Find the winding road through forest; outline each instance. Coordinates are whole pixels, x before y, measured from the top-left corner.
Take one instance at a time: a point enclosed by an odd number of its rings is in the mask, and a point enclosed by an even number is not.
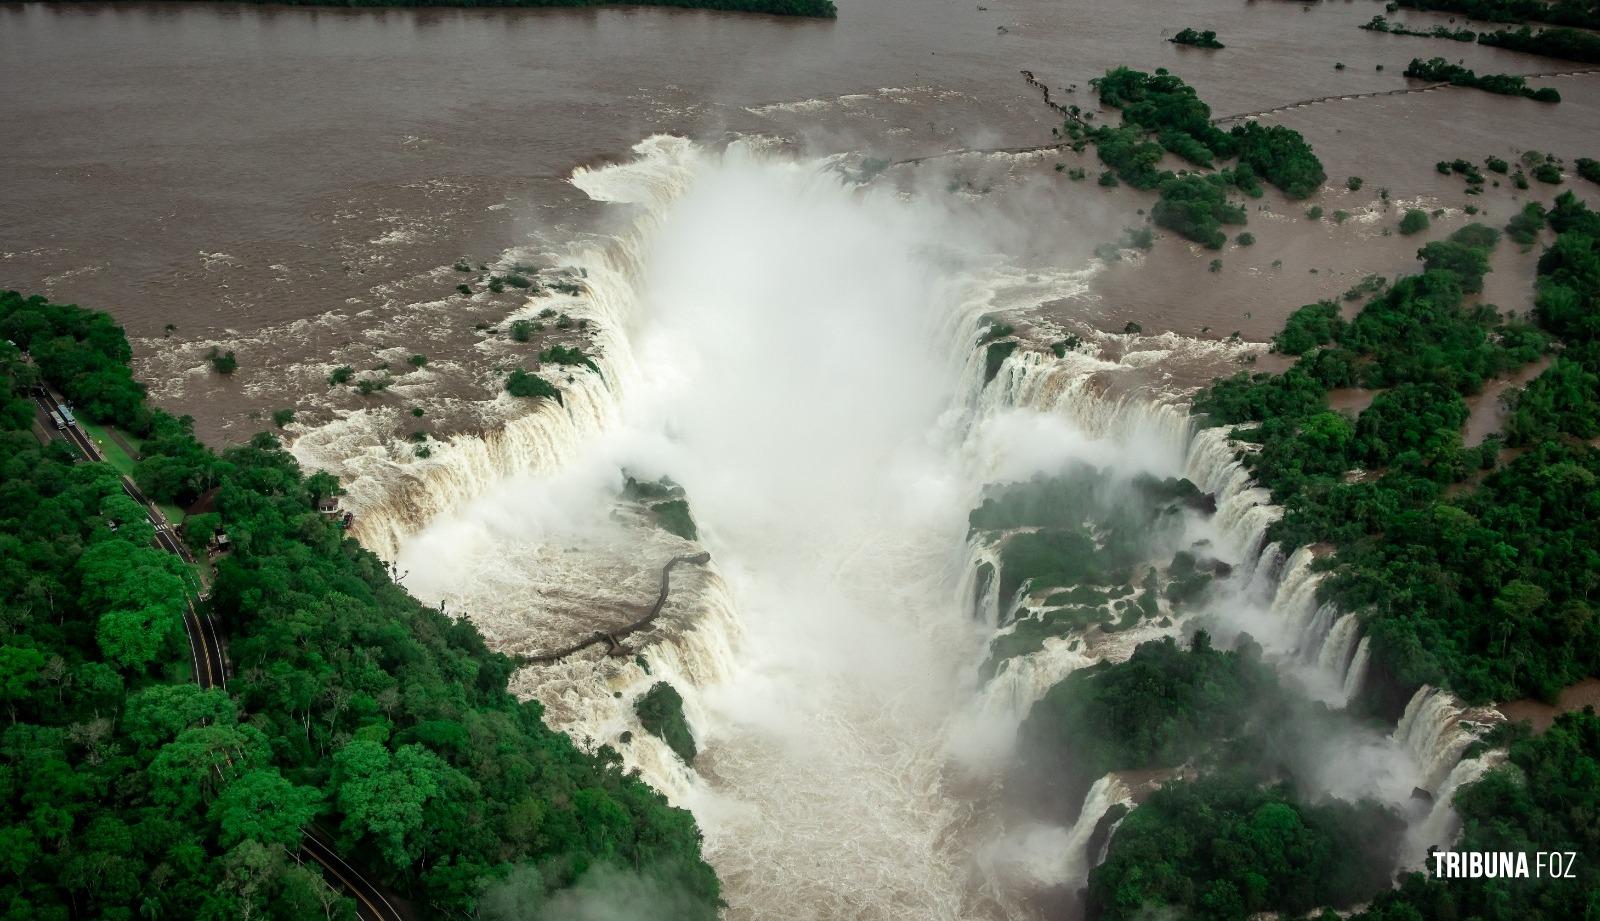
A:
[[[366,921],[409,921],[379,887],[337,854],[320,829],[313,827],[304,832],[300,854],[320,866],[328,880],[337,882],[357,901],[358,916]],[[196,605],[195,595],[186,594],[183,622],[190,647],[195,680],[201,688],[226,690],[228,665],[225,649],[209,612]],[[91,462],[106,463],[108,458],[95,442],[71,417],[62,398],[48,387],[39,387],[34,396],[45,420],[63,419],[56,430]],[[157,545],[191,565],[196,561],[166,517],[127,475],[118,474],[124,491],[143,508],[149,521],[155,529]]]

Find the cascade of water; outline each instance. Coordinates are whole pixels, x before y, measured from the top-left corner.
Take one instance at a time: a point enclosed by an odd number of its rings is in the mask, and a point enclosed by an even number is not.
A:
[[[481,436],[457,436],[435,446],[429,459],[398,462],[384,448],[350,444],[353,427],[348,420],[303,434],[290,449],[303,464],[337,473],[346,492],[341,503],[355,514],[353,535],[382,558],[392,559],[403,542],[439,515],[460,507],[506,479],[523,474],[548,475],[569,462],[577,448],[615,425],[625,383],[634,376],[633,350],[628,335],[633,326],[645,243],[663,220],[666,207],[691,186],[697,149],[685,139],[657,136],[636,145],[639,161],[602,170],[577,169],[571,181],[597,200],[645,203],[631,227],[602,243],[581,242],[566,252],[564,261],[587,279],[583,295],[561,308],[571,316],[593,321],[600,374],[580,373],[560,382],[562,401],[530,403],[502,393],[480,410],[494,425]],[[530,298],[524,312],[530,317],[549,301]]]
[[[1362,641],[1359,618],[1353,612],[1339,616],[1320,643],[1317,659],[1319,667],[1338,676],[1342,688],[1345,683],[1358,642]],[[1324,606],[1333,610],[1331,605]]]
[[[1343,690],[1346,701],[1353,700],[1361,691],[1365,680],[1370,654],[1370,638],[1362,636],[1343,678]]]
[[[1504,719],[1493,709],[1468,709],[1452,695],[1440,689],[1424,685],[1411,698],[1393,735],[1394,741],[1405,748],[1419,767],[1423,788],[1436,792],[1459,761],[1462,753],[1488,725]]]
[[[1289,638],[1291,649],[1314,619],[1318,608],[1316,596],[1321,576],[1313,571],[1314,555],[1309,549],[1301,547],[1294,552],[1285,563],[1271,606],[1272,614],[1282,621],[1285,636]]]
[[[981,624],[996,625],[1002,624],[999,597],[998,558],[993,548],[984,545],[974,537],[967,544],[967,563],[959,580],[958,597],[971,600],[973,621]]]
[[[1075,886],[1082,885],[1097,862],[1099,854],[1089,854],[1089,847],[1096,828],[1112,807],[1120,803],[1127,804],[1132,801],[1131,791],[1115,774],[1109,774],[1096,781],[1086,795],[1083,806],[1068,838],[1066,858],[1068,868],[1066,881]]]
[[[788,905],[798,898],[833,898],[875,873],[904,873],[894,884],[923,888],[916,908],[928,917],[956,917],[942,884],[941,817],[952,808],[940,787],[937,728],[920,714],[907,725],[930,730],[924,746],[906,745],[882,714],[919,709],[918,702],[844,693],[822,696],[801,711],[851,758],[873,770],[859,778],[857,805],[894,802],[897,839],[888,833],[838,856],[788,853],[794,864],[781,875],[769,874],[772,852],[739,853],[752,835],[777,826],[801,836],[814,829],[818,795],[792,796],[729,819],[725,801],[701,809],[714,795],[704,780],[636,725],[631,699],[655,680],[669,680],[684,698],[686,716],[697,740],[710,745],[710,777],[756,777],[791,744],[778,730],[719,748],[718,725],[739,702],[710,699],[736,675],[756,682],[778,680],[736,656],[748,627],[731,590],[714,568],[690,606],[693,617],[663,624],[644,649],[650,672],[634,662],[573,661],[518,674],[516,690],[544,701],[551,724],[596,743],[634,732],[624,760],[670,797],[706,816],[710,849],[729,886],[753,905]],[[639,203],[637,223],[608,244],[581,250],[571,262],[587,270],[589,314],[600,320],[603,374],[576,377],[561,406],[542,405],[482,439],[459,438],[430,462],[396,471],[387,461],[349,461],[362,541],[389,558],[431,518],[485,492],[496,481],[518,473],[545,473],[569,461],[574,446],[617,424],[622,396],[638,378],[633,345],[646,261],[644,241],[664,222],[664,213],[692,181],[693,146],[677,139],[651,139],[635,163],[575,174],[573,181],[597,200]],[[1360,690],[1370,646],[1354,616],[1317,608],[1309,551],[1300,548],[1288,559],[1265,535],[1281,513],[1236,458],[1224,429],[1195,429],[1184,406],[1131,394],[1108,396],[1102,376],[1126,366],[1073,352],[1058,361],[1033,348],[1014,351],[986,386],[984,350],[972,348],[986,303],[969,299],[942,319],[938,339],[950,344],[965,401],[960,424],[973,431],[1003,411],[1024,408],[1061,415],[1092,437],[1156,446],[1150,466],[1182,473],[1217,499],[1216,525],[1225,551],[1241,562],[1245,581],[1272,595],[1286,622],[1318,636],[1306,654],[1341,676],[1346,696]],[[1069,641],[1050,639],[1039,653],[1012,659],[976,701],[979,714],[1010,733],[1044,692],[1078,667],[1126,657],[1136,643],[1181,626],[1132,629],[1074,649]],[[1414,699],[1394,736],[1438,786],[1472,738],[1448,694]],[[849,643],[892,661],[897,642],[922,643],[939,630],[916,619],[936,601],[908,594],[892,628]],[[1107,808],[1125,796],[1105,777],[1090,794],[1068,843],[1086,875],[1088,839]],[[794,759],[772,783],[790,792],[836,788],[835,766]],[[1002,621],[997,577],[979,594],[973,564],[958,579],[962,606],[977,604],[990,624]],[[876,547],[870,539],[817,564],[810,584],[826,583]],[[316,437],[295,446],[305,459],[320,457]],[[739,573],[782,556],[746,558]],[[767,592],[756,603],[778,607],[783,592]],[[967,562],[997,561],[969,546]],[[963,620],[960,639],[936,642],[959,650],[967,639]],[[849,724],[858,715],[884,737]],[[785,890],[798,880],[807,887],[804,894]]]
[[[1061,638],[1048,638],[1039,652],[1009,659],[982,690],[977,707],[980,722],[990,727],[994,735],[1008,748],[1015,731],[1035,703],[1050,689],[1076,670],[1095,664],[1103,659],[1085,653],[1082,642]]]
[[[399,464],[378,457],[352,458],[341,465],[347,492],[341,503],[354,513],[353,535],[382,558],[393,559],[404,542],[437,516],[463,506],[506,478],[526,474],[549,474],[561,468],[580,446],[611,427],[618,405],[615,392],[603,377],[587,372],[562,385],[563,402],[542,401],[532,410],[479,437],[456,437],[434,448],[430,460]],[[316,432],[294,443],[299,458],[317,463]],[[503,394],[496,403],[511,404],[517,399]]]
[[[1306,622],[1299,636],[1296,649],[1298,654],[1303,661],[1320,664],[1325,642],[1329,639],[1333,625],[1340,616],[1337,607],[1329,602],[1316,606],[1314,615]]]
[[[1407,830],[1401,862],[1402,868],[1421,869],[1426,861],[1429,850],[1438,847],[1448,848],[1454,841],[1460,830],[1460,820],[1453,806],[1453,797],[1461,787],[1479,780],[1491,769],[1505,762],[1506,757],[1503,751],[1493,750],[1479,757],[1460,760],[1450,771],[1439,788],[1424,819]]]

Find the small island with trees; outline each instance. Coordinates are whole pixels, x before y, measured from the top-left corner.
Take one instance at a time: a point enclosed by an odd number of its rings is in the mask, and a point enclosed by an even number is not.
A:
[[[1217,39],[1216,32],[1211,30],[1199,31],[1192,28],[1185,28],[1167,40],[1171,43],[1209,49],[1222,49],[1226,46]]]

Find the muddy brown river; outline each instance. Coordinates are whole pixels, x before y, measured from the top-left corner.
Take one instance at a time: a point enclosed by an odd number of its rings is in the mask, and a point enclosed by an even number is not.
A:
[[[712,143],[751,133],[778,136],[810,154],[850,153],[898,159],[965,149],[1049,144],[1055,118],[1018,74],[1031,69],[1066,102],[1089,103],[1088,80],[1111,66],[1169,67],[1196,86],[1218,115],[1258,111],[1309,98],[1400,89],[1409,57],[1444,53],[1484,72],[1540,72],[1572,65],[1495,49],[1357,30],[1378,4],[1185,1],[1108,4],[1094,0],[844,0],[836,22],[628,7],[581,10],[342,10],[194,3],[0,3],[0,122],[9,130],[0,158],[0,284],[109,310],[126,324],[158,402],[194,416],[211,441],[247,437],[277,407],[297,407],[304,421],[376,400],[432,400],[429,424],[438,431],[482,422],[452,412],[453,400],[486,392],[471,364],[488,328],[519,302],[511,297],[450,301],[458,257],[478,266],[513,250],[546,267],[564,243],[601,227],[599,210],[566,181],[574,165],[627,157],[631,146],[652,133],[679,133]],[[1141,265],[1110,265],[1080,302],[1052,308],[1094,326],[1266,338],[1294,305],[1340,292],[1369,271],[1390,274],[1412,267],[1412,243],[1382,235],[1396,217],[1376,196],[1386,186],[1394,199],[1455,209],[1435,226],[1440,235],[1462,220],[1462,181],[1435,174],[1434,160],[1543,149],[1584,157],[1600,123],[1600,75],[1543,79],[1566,97],[1558,107],[1460,89],[1315,104],[1269,116],[1306,133],[1329,169],[1323,207],[1355,215],[1342,225],[1304,220],[1305,205],[1270,197],[1251,204],[1256,246],[1212,255],[1166,234]],[[1141,221],[1151,196],[1066,181],[1053,164],[1097,166],[1091,159],[1048,153],[1003,161],[946,156],[915,168],[976,201],[983,221],[1004,213],[1011,253],[1020,264],[1069,267],[1086,262],[1093,247]],[[437,372],[406,396],[328,396],[324,376],[335,364],[374,367],[426,352]],[[1527,296],[1526,258],[1491,279],[1489,295],[1506,307]],[[1181,25],[1215,29],[1229,47],[1215,53],[1163,41]],[[228,380],[208,372],[203,356],[213,346],[237,350],[241,370]],[[1478,199],[1492,219],[1519,204],[1509,188]],[[1367,179],[1361,194],[1343,190],[1347,174]],[[1444,15],[1411,14],[1413,26],[1445,21]]]

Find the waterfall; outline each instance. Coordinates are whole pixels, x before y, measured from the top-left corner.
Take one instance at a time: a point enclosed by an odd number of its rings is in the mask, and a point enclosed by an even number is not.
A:
[[[1452,694],[1424,684],[1411,698],[1393,735],[1394,741],[1408,751],[1419,768],[1423,788],[1436,792],[1459,762],[1461,754],[1487,727],[1505,718],[1491,708],[1466,708]]]
[[[326,449],[318,443],[321,433],[310,433],[295,443],[294,450],[299,460],[339,470],[346,493],[340,504],[355,515],[351,534],[381,557],[393,559],[405,541],[439,515],[461,507],[481,495],[495,483],[514,476],[550,474],[560,469],[580,446],[610,428],[618,409],[617,398],[606,378],[592,373],[579,373],[562,386],[563,402],[540,401],[533,409],[480,436],[457,436],[433,448],[432,458],[400,464],[376,453],[348,457],[343,464],[323,464],[319,458]],[[503,394],[494,401],[508,413],[522,409],[519,399]]]
[[[1291,554],[1266,539],[1267,530],[1282,514],[1265,488],[1257,487],[1237,453],[1250,447],[1232,442],[1226,427],[1194,428],[1181,403],[1129,393],[1114,396],[1108,379],[1122,366],[1073,353],[1054,363],[1039,352],[1017,352],[1008,358],[995,382],[1001,386],[983,396],[992,412],[1008,404],[1066,415],[1091,435],[1121,438],[1158,431],[1167,451],[1181,458],[1182,474],[1216,499],[1215,527],[1222,537],[1221,548],[1241,562],[1234,576],[1244,599],[1267,598],[1269,618],[1259,639],[1285,659],[1312,665],[1316,674],[1307,689],[1333,706],[1351,700],[1361,691],[1370,664],[1371,643],[1362,633],[1360,616],[1316,599],[1322,576],[1312,568],[1317,555],[1311,547],[1295,548]],[[1478,730],[1466,708],[1446,692],[1423,688],[1391,737],[1415,765],[1422,786],[1435,790],[1445,784]],[[1012,659],[983,695],[988,713],[1012,713],[1016,723],[1055,680],[1090,662],[1118,660],[1083,639],[1083,643],[1051,641],[1039,653]],[[1445,822],[1449,810],[1447,800],[1430,822]]]
[[[1339,617],[1337,609],[1334,605],[1326,603],[1316,606],[1312,617],[1304,623],[1296,644],[1296,652],[1303,661],[1320,664],[1324,643],[1329,637],[1334,621]]]
[[[1339,617],[1327,631],[1324,638],[1319,641],[1318,664],[1321,668],[1339,677],[1341,688],[1343,688],[1357,643],[1365,639],[1361,637],[1359,619],[1351,612]],[[1334,610],[1332,605],[1324,605],[1330,612]]]
[[[1068,836],[1066,857],[1067,865],[1067,880],[1070,885],[1081,886],[1098,861],[1100,854],[1089,854],[1089,847],[1099,824],[1114,805],[1132,803],[1131,790],[1114,774],[1107,774],[1095,782],[1086,795],[1082,809]]]
[[[1365,680],[1370,654],[1370,638],[1363,636],[1360,641],[1345,673],[1343,685],[1343,692],[1346,700],[1352,700],[1360,693]]]
[[[697,577],[674,578],[670,601],[655,629],[637,638],[643,662],[585,656],[518,672],[512,690],[543,703],[548,721],[586,746],[609,744],[673,803],[693,809],[706,832],[707,853],[728,887],[731,918],[791,916],[797,904],[827,916],[959,918],[966,804],[954,800],[943,772],[952,730],[966,720],[1010,737],[1044,691],[1080,667],[1125,659],[1139,642],[1182,630],[1182,620],[1044,642],[1041,651],[1013,658],[979,693],[951,702],[984,640],[967,613],[993,628],[1020,606],[1026,593],[1001,599],[998,572],[981,586],[977,570],[997,554],[970,541],[958,575],[960,525],[906,514],[832,530],[825,514],[801,532],[781,513],[765,524],[749,511],[772,499],[758,488],[719,506],[685,482],[714,561]],[[301,437],[293,449],[304,462],[342,474],[363,543],[391,561],[449,513],[496,499],[497,483],[567,470],[653,396],[639,365],[652,354],[642,332],[649,243],[694,182],[701,151],[681,138],[651,138],[631,163],[575,172],[572,182],[596,200],[631,204],[632,225],[611,238],[575,246],[567,262],[587,273],[586,291],[568,313],[594,318],[601,374],[574,374],[561,403],[529,404],[502,394],[482,406],[490,432],[453,438],[426,461],[395,462],[386,447],[351,447],[355,416]],[[1252,480],[1224,429],[1197,429],[1179,392],[1156,395],[1142,373],[1179,349],[1236,349],[1177,337],[1103,337],[1123,355],[1113,362],[1075,350],[1056,360],[1032,340],[1012,353],[987,384],[984,348],[975,348],[981,315],[1005,306],[993,286],[949,305],[921,353],[949,349],[949,375],[962,384],[937,433],[969,477],[983,467],[985,428],[1010,411],[1029,410],[1071,423],[1081,435],[1114,443],[1146,469],[1184,476],[1215,497],[1219,550],[1237,560],[1235,579],[1273,597],[1298,636],[1320,620],[1315,660],[1338,672],[1346,692],[1360,688],[1369,652],[1355,617],[1317,609],[1309,549],[1288,555],[1265,537],[1281,512]],[[693,770],[637,725],[632,701],[657,680],[674,685],[702,754]],[[1427,707],[1415,700],[1394,737],[1443,781],[1466,744],[1438,725],[1452,701],[1441,693]],[[1107,776],[1094,786],[1064,844],[1074,874],[1088,874],[1090,836],[1108,808],[1129,796],[1122,782]],[[486,583],[465,585],[475,623],[549,617],[543,596],[507,600]],[[949,472],[912,467],[917,512],[965,501],[970,495],[939,480]],[[707,486],[759,467],[742,454],[707,451],[698,474]],[[570,554],[560,578],[600,583],[627,576],[597,569],[581,547],[557,546],[550,555]],[[827,840],[828,815],[871,816],[858,838]],[[784,320],[837,330],[849,321],[796,309]],[[817,512],[788,480],[788,518]],[[824,458],[821,471],[807,466],[799,486],[839,480]],[[900,458],[886,450],[854,465],[882,472]],[[532,577],[509,555],[494,560],[513,577]],[[871,436],[872,425],[838,433],[841,442]],[[675,544],[659,536],[638,539],[653,552]],[[806,593],[820,593],[813,607],[787,608]],[[597,608],[582,597],[567,602],[584,615]],[[714,446],[732,452],[749,446],[732,440]],[[892,892],[883,905],[861,894]],[[829,511],[862,509],[839,500]],[[776,362],[782,344],[760,354]]]
[[[987,726],[994,737],[1008,750],[1018,728],[1033,706],[1050,689],[1076,670],[1096,664],[1104,659],[1085,653],[1081,639],[1051,638],[1045,640],[1043,649],[1030,655],[1014,657],[1003,663],[999,671],[983,688],[977,704],[978,721]]]
[[[656,135],[635,146],[638,161],[596,170],[578,167],[570,181],[598,201],[629,201],[649,205],[637,211],[634,225],[602,242],[582,242],[569,247],[562,260],[586,278],[583,294],[560,305],[565,313],[593,323],[592,349],[602,373],[577,372],[561,379],[562,401],[531,402],[502,393],[473,408],[486,420],[484,434],[452,436],[435,445],[428,459],[413,459],[409,448],[401,455],[374,443],[364,431],[370,421],[388,427],[388,420],[359,411],[298,437],[289,448],[302,464],[337,474],[346,492],[341,505],[354,514],[353,535],[381,557],[392,560],[402,543],[441,514],[461,507],[506,479],[520,475],[547,475],[567,465],[580,446],[615,426],[626,381],[634,375],[633,347],[628,334],[634,325],[643,250],[669,204],[691,186],[698,152],[692,142]],[[512,318],[531,317],[553,301],[532,296]]]
[[[992,547],[985,546],[974,536],[967,544],[967,564],[962,574],[958,589],[959,597],[970,600],[973,620],[979,624],[998,625],[1002,624],[999,597],[998,556]]]
[[[1429,850],[1436,847],[1449,849],[1460,830],[1461,823],[1453,805],[1453,797],[1459,789],[1480,779],[1491,769],[1505,763],[1506,757],[1504,751],[1489,751],[1478,757],[1459,761],[1450,771],[1436,793],[1426,816],[1407,831],[1401,864],[1404,868],[1423,869]]]
[[[1316,597],[1321,576],[1312,569],[1316,557],[1308,548],[1302,547],[1295,551],[1286,562],[1271,605],[1272,614],[1282,621],[1284,637],[1289,638],[1288,646],[1292,650],[1315,618],[1318,608]]]

